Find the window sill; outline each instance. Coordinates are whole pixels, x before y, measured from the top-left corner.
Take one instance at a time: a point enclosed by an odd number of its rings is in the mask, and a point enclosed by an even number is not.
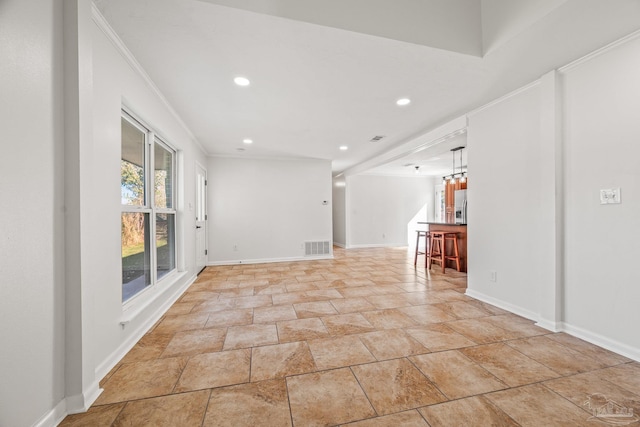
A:
[[[179,272],[175,271],[165,277],[155,285],[144,291],[132,300],[126,303],[123,307],[123,311],[120,324],[123,329],[163,295],[177,283],[186,277],[187,273],[186,271]]]

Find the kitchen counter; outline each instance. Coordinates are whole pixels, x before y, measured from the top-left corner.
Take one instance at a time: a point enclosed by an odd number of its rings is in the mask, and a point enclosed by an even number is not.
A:
[[[458,245],[460,260],[461,272],[467,272],[467,224],[444,223],[438,222],[418,222],[418,225],[428,225],[428,231],[437,231],[457,233],[458,235]],[[446,247],[446,252],[449,256],[453,254],[453,246],[450,242]],[[455,268],[455,262],[451,260],[447,260],[447,268]],[[438,268],[437,264],[435,268]]]

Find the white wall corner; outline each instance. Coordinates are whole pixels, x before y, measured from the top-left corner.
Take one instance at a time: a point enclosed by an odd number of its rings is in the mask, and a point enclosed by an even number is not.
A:
[[[562,321],[564,266],[564,184],[563,177],[564,173],[562,99],[561,76],[554,70],[540,77],[540,141],[541,167],[545,172],[541,174],[542,195],[544,204],[551,207],[543,212],[540,218],[540,231],[544,236],[544,240],[548,246],[544,252],[544,258],[541,263],[550,267],[541,272],[541,288],[538,294],[538,309],[540,313],[541,321],[540,325],[550,330],[557,331],[562,329],[558,326]]]
[[[543,328],[552,332],[560,332],[564,331],[564,326],[563,322],[554,320],[540,319],[536,322],[536,326]]]
[[[67,397],[63,399],[52,409],[44,415],[37,421],[33,425],[33,427],[54,427],[60,424],[67,415],[78,413],[86,412],[99,396],[102,393],[103,389],[99,388],[99,382],[95,381],[81,394],[74,396]]]
[[[58,425],[67,415],[66,406],[66,399],[62,399],[56,406],[44,415],[37,421],[33,425],[33,427],[54,427]]]
[[[99,386],[99,381],[95,380],[82,394],[66,397],[66,414],[72,414],[86,412],[97,399],[103,390]]]

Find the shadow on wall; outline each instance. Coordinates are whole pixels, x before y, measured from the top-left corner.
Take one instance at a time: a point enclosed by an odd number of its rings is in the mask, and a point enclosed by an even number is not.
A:
[[[418,222],[423,222],[427,221],[427,203],[420,208],[420,209],[407,224],[407,239],[408,245],[411,249],[415,249],[416,243],[416,230],[427,230],[427,224],[418,224]],[[424,239],[420,243],[420,248],[423,249],[425,244]]]

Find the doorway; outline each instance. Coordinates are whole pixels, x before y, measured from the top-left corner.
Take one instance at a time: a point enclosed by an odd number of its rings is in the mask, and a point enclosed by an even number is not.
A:
[[[195,211],[196,215],[195,219],[196,263],[198,274],[206,267],[208,255],[207,232],[207,172],[203,166],[196,162],[196,188]]]

